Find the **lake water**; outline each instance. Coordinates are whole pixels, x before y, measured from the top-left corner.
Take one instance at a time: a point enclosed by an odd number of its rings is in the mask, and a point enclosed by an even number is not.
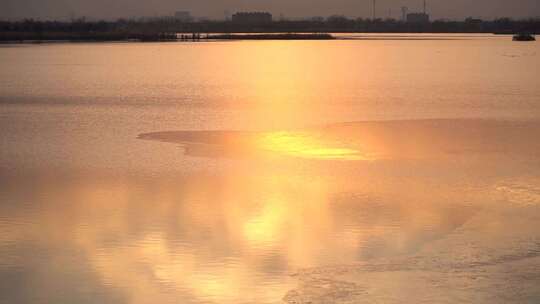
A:
[[[345,40],[321,41],[251,41],[156,43],[64,43],[0,46],[0,303],[528,303],[540,302],[540,66],[540,44],[512,42],[509,36],[473,35],[341,35]]]

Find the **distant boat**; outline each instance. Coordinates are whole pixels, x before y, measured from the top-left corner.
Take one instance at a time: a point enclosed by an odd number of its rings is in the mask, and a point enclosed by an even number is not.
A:
[[[535,36],[528,33],[518,33],[520,34],[515,34],[513,37],[513,41],[536,41]]]

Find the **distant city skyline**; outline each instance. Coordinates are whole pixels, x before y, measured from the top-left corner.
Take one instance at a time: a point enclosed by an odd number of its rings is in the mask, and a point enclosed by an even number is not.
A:
[[[287,18],[301,18],[315,16],[343,15],[353,17],[372,18],[373,0],[298,0],[294,1],[286,0],[225,0],[221,1],[203,0],[156,0],[151,2],[140,0],[70,0],[4,0],[0,14],[0,19],[21,19],[26,18],[63,20],[85,16],[94,19],[108,19],[142,17],[172,16],[177,11],[189,11],[194,16],[206,17],[214,19],[224,19],[227,10],[229,14],[239,11],[266,11],[271,13],[276,17],[281,15]],[[444,0],[427,0],[427,10],[433,19],[463,19],[470,16],[478,18],[489,19],[502,17],[519,18],[540,17],[540,0],[456,0],[452,1]],[[401,7],[408,7],[410,12],[422,12],[423,0],[377,0],[377,17],[401,19]]]

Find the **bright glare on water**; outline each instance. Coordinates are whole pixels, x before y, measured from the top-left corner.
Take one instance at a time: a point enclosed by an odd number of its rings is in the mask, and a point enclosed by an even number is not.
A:
[[[540,89],[540,48],[538,43],[514,43],[509,36],[471,35],[412,35],[382,35],[373,40],[296,41],[243,41],[184,43],[61,43],[0,46],[0,303],[468,303],[535,303],[540,301]]]

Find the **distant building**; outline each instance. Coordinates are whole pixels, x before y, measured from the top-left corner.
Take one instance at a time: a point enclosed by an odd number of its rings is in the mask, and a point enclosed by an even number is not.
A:
[[[402,17],[402,21],[404,22],[408,21],[407,20],[408,7],[404,7],[406,6],[402,7],[401,6]]]
[[[177,11],[176,13],[175,11],[174,17],[176,20],[184,22],[189,22],[193,21],[193,17],[192,17],[190,12],[188,11]]]
[[[483,20],[478,18],[475,18],[469,17],[465,19],[465,22],[469,24],[473,24],[478,25],[483,23]]]
[[[481,19],[469,17],[465,19],[465,23],[468,30],[471,31],[483,31],[484,27],[483,24],[483,20]]]
[[[232,20],[234,23],[247,24],[262,24],[271,23],[272,21],[272,16],[270,13],[266,12],[238,12],[232,15]]]
[[[407,14],[407,22],[410,23],[429,23],[430,19],[430,16],[426,13],[409,13],[411,14]]]

